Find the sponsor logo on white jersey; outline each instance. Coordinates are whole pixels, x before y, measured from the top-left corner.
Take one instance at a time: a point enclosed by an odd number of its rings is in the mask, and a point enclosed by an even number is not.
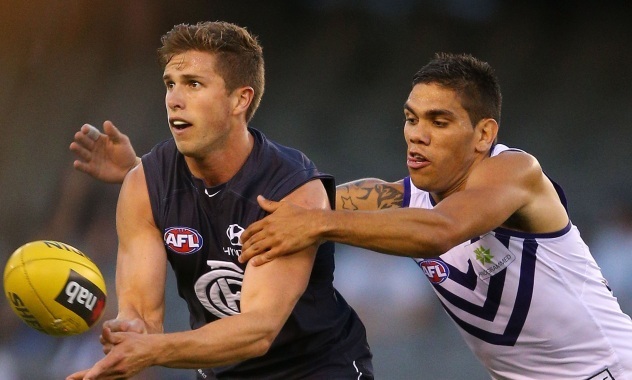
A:
[[[503,270],[513,262],[515,261],[516,257],[510,251],[503,247],[496,248],[494,247],[485,247],[478,242],[471,245],[472,251],[476,260],[483,269],[478,269],[477,274],[481,280],[486,280],[495,274]],[[498,254],[499,251],[502,254]]]

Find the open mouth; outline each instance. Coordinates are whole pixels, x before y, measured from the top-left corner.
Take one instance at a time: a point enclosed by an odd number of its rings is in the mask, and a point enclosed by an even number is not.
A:
[[[407,158],[407,163],[408,167],[415,169],[418,169],[424,167],[429,164],[429,161],[422,155],[417,153],[411,152],[409,152]]]
[[[409,152],[407,159],[408,161],[419,162],[417,163],[429,161],[422,155],[417,153]]]
[[[171,127],[177,130],[181,130],[191,126],[192,124],[184,120],[178,119],[171,119],[170,122]]]

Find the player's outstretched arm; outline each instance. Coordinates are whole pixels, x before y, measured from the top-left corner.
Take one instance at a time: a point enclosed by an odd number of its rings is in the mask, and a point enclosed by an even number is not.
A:
[[[272,214],[249,226],[242,235],[242,253],[239,260],[248,261],[253,265],[260,265],[284,255],[290,254],[303,245],[325,240],[338,242],[392,255],[419,257],[434,257],[467,240],[485,233],[506,223],[513,222],[509,227],[523,232],[540,233],[557,231],[567,224],[567,215],[553,187],[534,158],[524,153],[508,152],[484,161],[471,173],[463,189],[442,200],[434,209],[409,208],[349,211],[345,210],[308,210],[289,203],[258,199],[261,207]]]
[[[77,157],[73,164],[74,168],[104,182],[111,183],[122,183],[125,176],[129,170],[140,163],[140,158],[138,158],[128,137],[117,129],[111,121],[105,121],[103,124],[103,133],[93,126],[85,123],[74,136],[74,141],[70,144],[69,148]]]
[[[143,166],[139,165],[126,176],[119,197],[116,220],[119,243],[117,257],[116,280],[116,293],[118,301],[118,314],[116,319],[105,322],[100,339],[106,356],[89,369],[70,375],[67,380],[93,379],[128,378],[156,363],[149,336],[162,335],[163,329],[165,287],[167,264],[162,236],[154,222],[144,175]]]

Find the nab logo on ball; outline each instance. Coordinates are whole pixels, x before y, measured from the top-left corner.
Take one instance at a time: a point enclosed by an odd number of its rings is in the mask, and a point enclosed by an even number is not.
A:
[[[199,232],[191,228],[185,227],[172,227],[167,229],[164,235],[164,241],[166,246],[172,251],[179,254],[191,254],[196,252],[202,248],[203,240]]]
[[[436,259],[424,260],[418,264],[422,270],[429,279],[431,283],[435,284],[439,284],[446,280],[449,276],[449,268],[442,260]]]
[[[86,322],[88,326],[92,326],[96,322],[105,306],[106,295],[101,290],[90,281],[75,271],[71,270],[67,281],[62,290],[55,299],[55,301],[81,317]]]

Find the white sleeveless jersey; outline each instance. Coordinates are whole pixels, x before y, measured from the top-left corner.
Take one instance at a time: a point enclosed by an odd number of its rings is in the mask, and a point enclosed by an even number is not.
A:
[[[495,379],[632,379],[632,320],[622,312],[616,299],[609,290],[600,270],[576,227],[570,223],[567,227],[555,233],[529,234],[498,228],[484,235],[458,245],[436,259],[414,259],[430,281],[444,308],[457,325],[467,344]],[[434,207],[429,193],[416,188],[408,177],[405,181],[405,206],[430,209]],[[492,156],[508,149],[505,145],[497,145]],[[565,202],[563,194],[558,187],[561,199]]]

